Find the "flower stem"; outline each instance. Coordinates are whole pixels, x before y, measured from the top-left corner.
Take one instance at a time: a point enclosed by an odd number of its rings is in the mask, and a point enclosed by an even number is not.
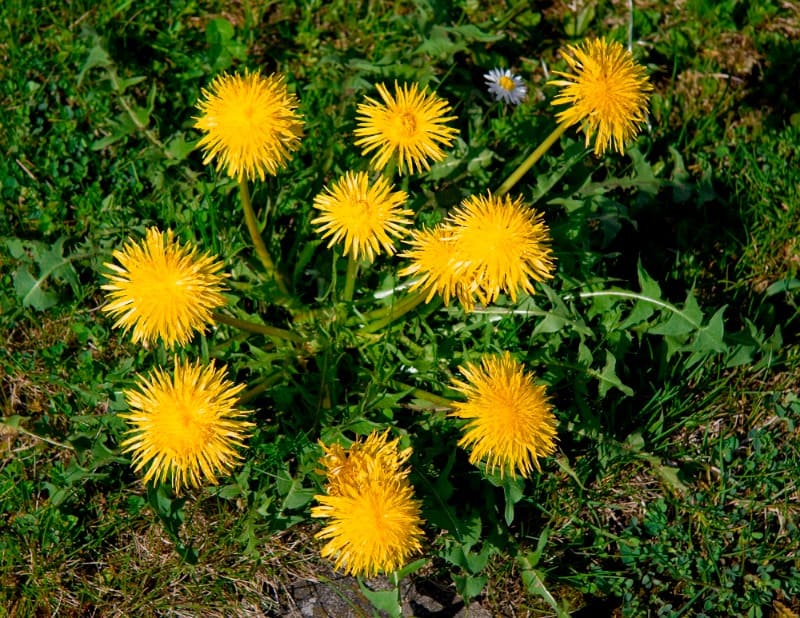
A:
[[[382,329],[395,320],[401,317],[415,308],[424,301],[426,297],[425,290],[420,290],[414,293],[411,293],[396,303],[380,309],[365,314],[367,324],[359,331],[363,333],[373,333]]]
[[[394,184],[394,177],[399,168],[398,163],[398,156],[400,156],[396,154],[390,158],[386,165],[381,172],[381,173],[390,185]]]
[[[449,399],[412,386],[393,379],[393,383],[397,386],[404,389],[410,389],[409,394],[416,398],[425,400],[435,405],[435,406],[449,409],[453,408],[453,401]]]
[[[288,291],[285,283],[276,268],[269,254],[260,232],[252,205],[246,179],[242,176],[239,180],[240,195],[245,217],[245,221],[253,243],[254,248],[263,266],[269,276],[273,278],[278,288],[283,295],[288,296]]]
[[[239,404],[244,404],[250,401],[276,384],[280,381],[283,373],[279,372],[270,376],[269,376],[243,393],[238,399]]]
[[[343,293],[343,300],[347,302],[352,301],[354,292],[355,282],[358,271],[358,260],[354,258],[352,254],[348,256],[347,268],[345,281],[345,285]]]
[[[72,445],[54,440],[50,438],[36,434],[25,429],[17,423],[10,424],[4,421],[11,419],[0,420],[0,427],[8,428],[9,432],[7,435],[13,436],[13,432],[17,432],[60,448],[74,451],[75,447]]]
[[[565,123],[560,123],[545,139],[523,162],[499,187],[494,194],[499,197],[505,195],[522,177],[547,151],[560,137],[566,130],[569,125]]]
[[[249,332],[260,334],[274,338],[278,338],[300,344],[305,343],[305,339],[301,336],[288,330],[252,322],[228,316],[217,312],[213,312],[212,317],[216,322],[226,324],[240,329]]]

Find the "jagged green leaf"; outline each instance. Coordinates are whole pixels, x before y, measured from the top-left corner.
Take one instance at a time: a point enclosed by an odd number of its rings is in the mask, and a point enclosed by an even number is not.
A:
[[[617,360],[611,352],[606,349],[606,363],[601,371],[591,370],[589,373],[599,380],[598,391],[600,398],[603,398],[612,387],[616,388],[628,396],[633,396],[633,390],[629,387],[622,383],[621,379],[616,375],[616,366]]]

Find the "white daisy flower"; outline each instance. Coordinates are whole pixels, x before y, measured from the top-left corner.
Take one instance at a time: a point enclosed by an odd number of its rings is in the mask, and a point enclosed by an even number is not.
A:
[[[527,89],[521,77],[514,75],[509,69],[493,69],[488,73],[483,75],[487,85],[489,92],[495,96],[496,100],[516,105],[520,103],[527,95]]]

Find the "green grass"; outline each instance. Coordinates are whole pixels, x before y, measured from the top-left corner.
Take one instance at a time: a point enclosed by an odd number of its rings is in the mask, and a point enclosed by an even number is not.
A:
[[[336,320],[305,325],[322,352],[299,354],[223,327],[187,346],[185,355],[228,362],[238,380],[266,384],[246,403],[259,426],[235,475],[184,500],[142,485],[118,447],[125,430],[123,389],[170,354],[135,346],[100,313],[102,265],[122,242],[155,224],[224,257],[234,283],[234,311],[286,329],[291,317],[258,279],[234,184],[203,165],[192,126],[195,101],[216,73],[241,67],[286,72],[307,122],[302,148],[284,172],[252,189],[258,209],[270,204],[269,246],[303,303],[323,305],[345,268],[334,266],[310,226],[312,198],[335,176],[363,161],[351,144],[356,105],[377,81],[419,81],[453,103],[460,139],[445,163],[407,182],[418,224],[436,222],[465,196],[496,187],[555,126],[544,71],[564,67],[557,50],[590,34],[627,41],[629,20],[624,3],[553,4],[448,2],[225,3],[221,2],[56,3],[8,1],[0,9],[0,146],[0,195],[0,607],[10,615],[287,614],[292,581],[317,578],[338,589],[319,553],[309,509],[320,486],[317,443],[390,425],[414,449],[412,481],[424,504],[427,564],[409,579],[478,600],[494,615],[546,615],[584,609],[584,615],[793,615],[800,611],[797,483],[800,356],[797,305],[800,217],[800,106],[796,99],[799,8],[784,2],[637,2],[632,24],[634,49],[654,82],[650,124],[627,155],[586,156],[580,135],[571,129],[516,187],[547,216],[560,276],[533,297],[466,315],[458,308],[422,308],[373,342],[357,338],[352,328]],[[547,385],[559,417],[559,451],[525,484],[484,476],[455,445],[459,431],[405,385],[452,397],[449,380],[466,360],[509,349]],[[482,73],[502,64],[525,76],[532,98],[514,111],[493,105],[483,92]],[[392,287],[397,262],[382,260],[358,282],[367,290]]]

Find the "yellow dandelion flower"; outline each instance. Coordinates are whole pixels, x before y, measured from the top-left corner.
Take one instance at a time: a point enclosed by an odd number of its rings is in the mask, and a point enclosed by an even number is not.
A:
[[[411,447],[398,452],[399,439],[388,440],[389,431],[387,430],[381,434],[373,432],[363,441],[356,441],[347,449],[338,444],[327,446],[323,444],[324,454],[320,461],[323,469],[317,472],[326,474],[327,478],[326,492],[331,496],[341,493],[338,487],[359,487],[377,474],[385,474],[392,477],[402,477],[407,475],[409,469],[403,468],[412,453]]]
[[[555,452],[556,420],[543,386],[535,385],[533,379],[507,351],[501,357],[485,357],[479,366],[468,362],[461,370],[467,381],[453,380],[453,387],[467,397],[467,402],[455,402],[453,416],[469,420],[464,428],[465,432],[458,445],[471,450],[469,460],[474,464],[484,460],[489,473],[499,467],[501,476],[507,471],[514,477],[517,471],[526,478],[534,467],[541,472],[538,459]]]
[[[412,247],[400,255],[410,260],[410,264],[399,271],[400,276],[418,277],[410,286],[411,291],[422,289],[427,291],[426,303],[437,294],[441,296],[445,304],[448,305],[451,297],[457,297],[468,303],[471,290],[465,288],[461,275],[463,268],[461,257],[457,250],[457,244],[453,242],[453,229],[447,225],[441,224],[429,229],[414,231],[407,243]]]
[[[412,211],[401,208],[409,196],[403,191],[392,191],[392,187],[384,177],[378,177],[372,184],[365,172],[347,172],[344,177],[315,197],[313,206],[324,213],[311,221],[323,238],[331,236],[328,248],[341,241],[344,246],[343,253],[356,259],[364,255],[371,263],[382,250],[391,255],[395,252],[392,237],[403,237],[411,224]]]
[[[458,131],[444,124],[457,118],[447,115],[451,110],[449,103],[434,94],[419,91],[417,84],[399,87],[396,82],[393,96],[382,83],[376,86],[383,102],[367,97],[367,103],[358,104],[358,125],[355,134],[358,138],[354,144],[361,147],[364,156],[374,151],[371,162],[375,169],[383,170],[393,159],[397,164],[400,173],[426,170],[430,168],[430,160],[439,161],[445,158],[442,147],[450,147]]]
[[[555,105],[567,104],[568,108],[558,113],[557,118],[560,123],[571,125],[580,123],[586,136],[586,146],[595,137],[594,153],[600,155],[612,146],[620,153],[624,153],[624,147],[637,135],[640,125],[645,123],[649,96],[652,86],[648,81],[644,67],[636,63],[629,51],[617,42],[600,39],[587,40],[582,46],[568,46],[568,54],[564,56],[572,73],[553,71],[563,78],[550,83],[562,87],[560,94],[551,102]]]
[[[139,243],[131,240],[120,250],[114,251],[113,256],[120,264],[106,263],[109,283],[102,286],[107,292],[107,304],[101,309],[116,319],[114,326],[132,330],[132,342],[154,343],[159,336],[167,346],[186,344],[196,331],[202,331],[212,320],[212,310],[225,304],[225,300],[221,293],[226,275],[219,272],[223,267],[222,262],[208,254],[199,254],[196,248],[183,246],[174,239],[172,231],[168,230],[165,237],[157,228],[149,228],[143,241]]]
[[[214,79],[209,90],[203,89],[202,94],[204,98],[196,105],[202,115],[196,118],[195,127],[206,133],[197,144],[205,151],[204,165],[216,157],[218,170],[224,168],[228,176],[241,180],[245,178],[253,180],[257,177],[264,181],[266,174],[275,175],[289,160],[292,152],[299,148],[302,131],[302,118],[296,111],[298,99],[287,91],[283,76],[273,74],[267,77],[246,71],[243,75],[222,75]]]
[[[448,218],[452,231],[451,242],[455,245],[462,284],[466,290],[473,291],[485,305],[492,302],[505,290],[515,302],[520,288],[528,293],[534,293],[533,282],[552,278],[554,265],[549,244],[549,231],[543,220],[542,214],[523,204],[522,198],[496,197],[490,194],[486,196],[469,196]]]
[[[186,484],[199,488],[202,478],[215,485],[218,473],[228,473],[242,456],[237,451],[253,424],[240,418],[246,413],[233,407],[244,385],[235,385],[224,378],[227,368],[181,363],[176,359],[173,376],[161,369],[154,370],[148,377],[140,378],[136,389],[123,391],[131,411],[120,416],[131,425],[130,436],[120,444],[124,451],[133,453],[132,461],[137,472],[147,467],[143,481],[164,482],[169,476],[176,493]]]
[[[363,443],[356,443],[345,451],[326,447],[326,454],[321,461],[329,473],[326,494],[314,496],[320,505],[311,509],[312,517],[330,519],[329,523],[316,535],[319,539],[327,541],[321,550],[322,557],[333,559],[336,568],[353,575],[373,576],[380,572],[391,572],[403,566],[413,554],[420,551],[422,534],[419,501],[414,499],[413,490],[407,479],[408,470],[402,467],[410,453],[410,449],[397,453],[397,441],[386,442],[386,435],[375,437],[374,433]]]

